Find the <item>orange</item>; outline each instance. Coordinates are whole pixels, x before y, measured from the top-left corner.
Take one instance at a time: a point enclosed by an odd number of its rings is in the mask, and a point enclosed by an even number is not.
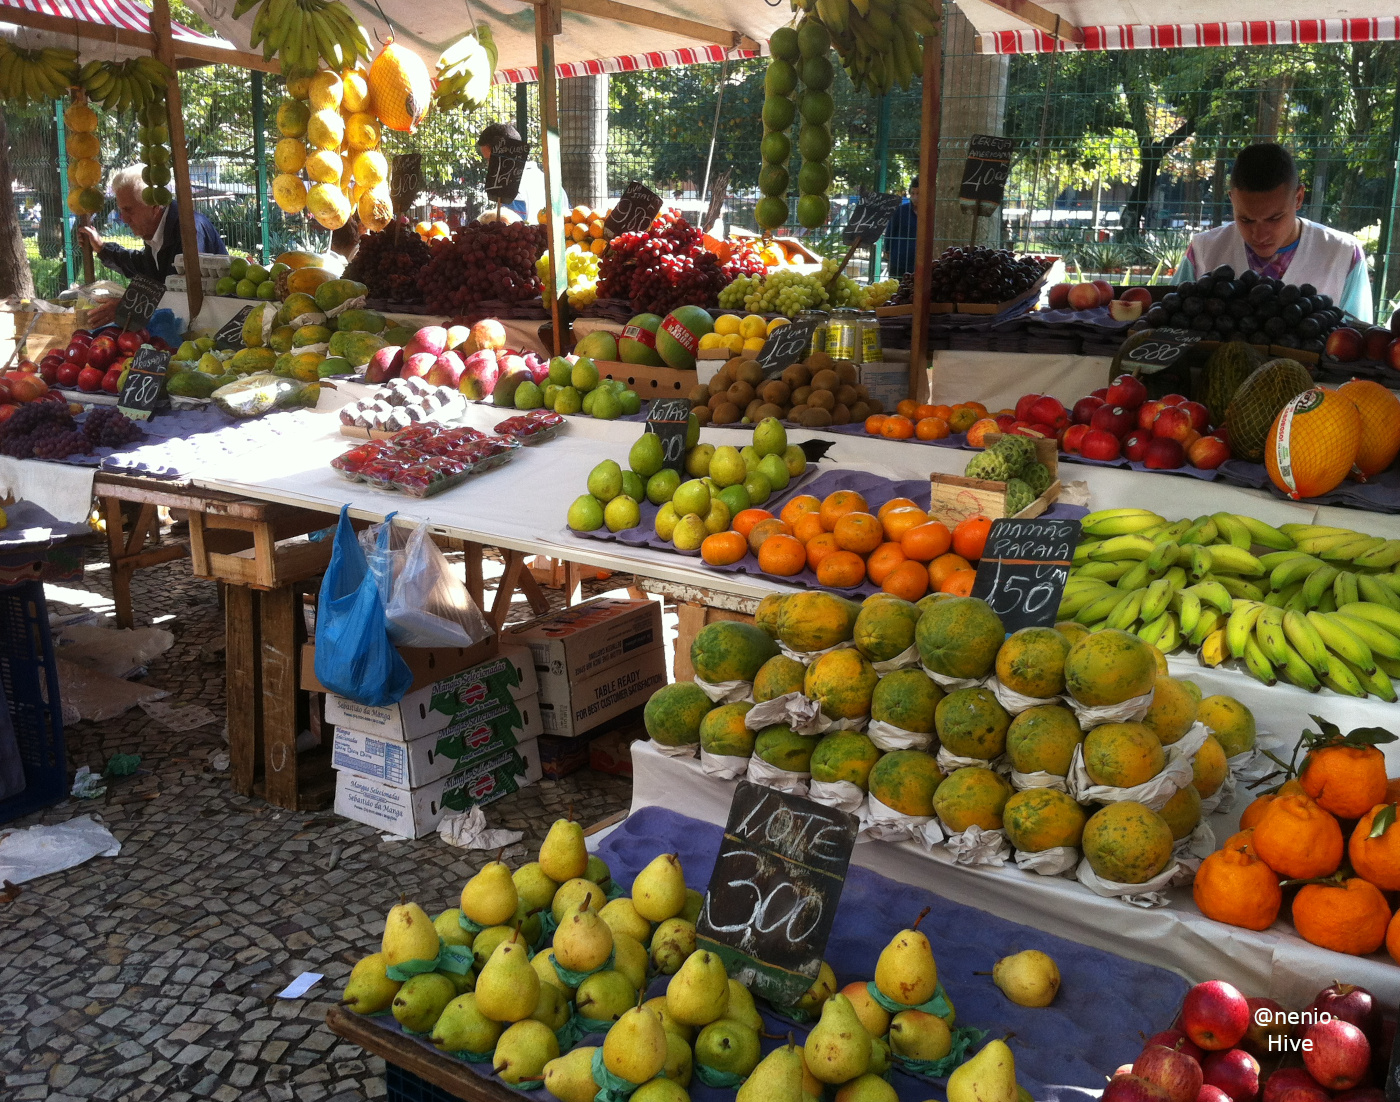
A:
[[[795,529],[798,518],[804,514],[819,514],[821,502],[819,498],[809,494],[795,496],[784,505],[779,514],[780,519]]]
[[[939,417],[944,416],[937,412],[938,407],[931,404],[919,404],[910,418],[916,422],[932,417]]]
[[[906,561],[901,563],[889,573],[881,584],[884,591],[911,602],[917,601],[924,596],[928,589],[928,578],[926,570],[920,562]]]
[[[824,532],[805,542],[805,547],[808,566],[815,571],[825,557],[840,550],[836,542],[835,536],[830,533]]]
[[[881,429],[882,437],[892,439],[908,439],[914,435],[914,424],[909,418],[897,415],[886,419]]]
[[[1400,778],[1389,778],[1387,782],[1387,788],[1384,802],[1400,802]]]
[[[822,558],[816,569],[818,580],[821,585],[836,588],[850,588],[860,585],[865,579],[865,564],[861,557],[853,552],[844,550],[838,550]]]
[[[886,415],[880,414],[873,414],[866,418],[864,423],[865,433],[873,435],[879,435],[884,424],[887,419]]]
[[[1259,822],[1268,806],[1277,796],[1272,793],[1264,793],[1254,799],[1245,809],[1240,818],[1239,827],[1241,831],[1252,829]]]
[[[829,532],[833,530],[839,517],[851,512],[868,512],[867,504],[863,496],[857,492],[841,490],[831,494],[822,502],[820,512],[824,529]]]
[[[1348,848],[1350,862],[1357,875],[1386,891],[1400,890],[1400,828],[1392,822],[1377,838],[1370,837],[1375,817],[1388,804],[1379,804],[1361,817],[1352,833]]]
[[[947,527],[938,521],[930,521],[902,533],[901,544],[907,558],[922,562],[929,562],[947,553],[951,545],[951,534]]]
[[[1368,380],[1354,379],[1338,388],[1339,393],[1351,399],[1360,412],[1362,424],[1361,439],[1354,467],[1364,477],[1371,477],[1388,468],[1400,451],[1400,399],[1382,384]]]
[[[985,447],[985,436],[991,433],[1000,433],[1001,429],[996,420],[991,418],[982,418],[973,423],[967,430],[967,443],[972,447],[981,448]]]
[[[912,419],[919,405],[912,399],[907,398],[897,403],[896,408],[896,413],[901,416],[907,419]]]
[[[951,415],[954,408],[944,404],[930,406],[931,412],[929,415],[947,421]]]
[[[874,551],[884,540],[884,533],[880,521],[871,514],[864,512],[851,512],[839,518],[833,530],[839,547],[864,555]]]
[[[919,508],[913,500],[906,497],[897,497],[889,500],[879,507],[876,513],[877,517],[883,522],[887,514],[897,510],[909,508]]]
[[[960,555],[946,553],[933,559],[928,565],[927,570],[932,588],[942,592],[942,585],[953,573],[970,569],[970,563]]]
[[[729,565],[742,559],[748,552],[748,545],[745,536],[736,531],[727,531],[709,535],[703,540],[700,548],[703,561],[711,565]]]
[[[1282,905],[1282,893],[1277,876],[1242,845],[1232,845],[1233,839],[1220,850],[1208,856],[1199,867],[1194,877],[1193,894],[1198,907],[1206,916],[1220,922],[1254,930],[1263,930],[1272,925]]]
[[[794,536],[805,545],[814,537],[822,534],[824,530],[819,513],[805,513],[798,516],[792,526]]]
[[[736,514],[731,523],[732,529],[747,539],[752,529],[761,521],[773,519],[773,514],[765,510],[751,507]]]
[[[918,421],[915,426],[915,436],[920,440],[933,440],[944,439],[950,435],[950,427],[946,421],[937,417],[927,417]]]
[[[907,561],[899,543],[888,542],[880,545],[868,556],[866,563],[867,575],[874,584],[883,585],[887,577],[893,570]],[[920,567],[921,574],[924,568]]]
[[[775,518],[761,520],[750,529],[747,539],[751,551],[756,557],[762,545],[769,537],[776,535],[792,535],[791,531],[785,523]]]
[[[1280,491],[1294,499],[1310,498],[1329,492],[1343,481],[1358,457],[1362,425],[1361,412],[1350,398],[1336,391],[1313,387],[1292,399],[1277,415],[1266,439],[1264,460],[1271,480]]]
[[[980,514],[961,521],[954,529],[952,535],[952,545],[955,552],[971,562],[980,560],[990,531],[992,519]]]
[[[1259,857],[1277,873],[1289,879],[1312,879],[1330,876],[1341,864],[1344,852],[1344,839],[1337,820],[1306,795],[1281,795],[1270,802],[1254,827],[1253,846]]]
[[[765,572],[782,576],[791,576],[799,573],[807,566],[805,550],[802,544],[790,535],[776,534],[765,540],[760,549],[758,556],[759,567]]]
[[[940,588],[940,592],[959,597],[965,597],[970,596],[976,577],[976,570],[970,568],[956,571],[948,577]]]
[[[915,507],[898,509],[886,514],[882,513],[880,517],[887,539],[898,542],[906,532],[928,522],[928,514],[921,509]]]
[[[953,411],[949,419],[949,425],[951,430],[956,433],[966,432],[981,418],[981,414],[976,410],[965,407]]]
[[[1342,884],[1310,884],[1302,887],[1293,901],[1292,916],[1297,933],[1309,942],[1334,951],[1356,955],[1374,953],[1385,941],[1392,914],[1389,906],[1380,890],[1365,880],[1353,877]]]
[[[986,416],[988,412],[987,407],[979,401],[974,400],[961,403],[962,407],[970,409],[977,413],[979,417]]]
[[[1298,777],[1304,791],[1324,810],[1342,819],[1358,819],[1384,800],[1388,785],[1384,754],[1374,746],[1356,747],[1329,745],[1311,751],[1307,756]]]

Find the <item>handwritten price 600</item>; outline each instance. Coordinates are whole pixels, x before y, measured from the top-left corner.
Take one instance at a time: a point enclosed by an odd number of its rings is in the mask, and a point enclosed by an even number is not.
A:
[[[723,924],[718,923],[710,910],[713,893],[706,898],[704,920],[714,932],[740,934],[750,931],[763,936],[784,927],[784,935],[792,945],[801,945],[818,927],[822,919],[823,905],[820,895],[802,893],[792,882],[784,881],[765,889],[751,879],[736,877],[726,883],[726,902],[732,904],[734,916],[740,914],[746,906],[750,909],[742,920]],[[755,874],[762,872],[762,861],[756,853],[737,852],[729,856],[730,863],[746,858],[756,865]],[[741,899],[741,895],[751,895],[751,907],[748,899]]]
[[[1183,350],[1182,345],[1174,343],[1156,342],[1145,342],[1132,350],[1128,358],[1132,361],[1139,362],[1170,362],[1176,359]]]

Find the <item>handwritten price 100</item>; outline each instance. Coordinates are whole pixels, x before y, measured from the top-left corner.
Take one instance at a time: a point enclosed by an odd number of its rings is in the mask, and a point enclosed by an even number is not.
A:
[[[816,931],[822,919],[823,905],[821,896],[815,892],[803,893],[793,882],[783,881],[768,888],[760,887],[756,880],[736,875],[725,884],[726,908],[737,914],[748,908],[742,920],[723,924],[716,921],[710,909],[714,893],[707,895],[703,919],[710,929],[718,933],[767,935],[782,928],[784,936],[791,945],[800,945]],[[754,878],[765,872],[765,861],[756,853],[740,851],[729,855],[728,863],[733,865],[744,859],[754,864]]]

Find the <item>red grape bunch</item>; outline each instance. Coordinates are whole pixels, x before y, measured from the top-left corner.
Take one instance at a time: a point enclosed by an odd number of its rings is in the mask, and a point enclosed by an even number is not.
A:
[[[381,232],[365,234],[360,240],[357,253],[346,269],[344,278],[362,281],[369,289],[369,297],[393,302],[420,303],[419,276],[431,257],[429,247],[410,226],[407,219],[401,216],[393,221]]]
[[[473,222],[457,230],[452,237],[435,241],[431,247],[431,258],[418,277],[423,301],[433,313],[456,314],[481,301],[496,300],[513,303],[530,299],[541,294],[542,287],[534,264],[547,246],[547,229],[540,224],[495,222]]]
[[[85,418],[82,430],[88,442],[95,447],[121,448],[143,438],[146,434],[139,425],[112,406],[100,406],[92,409]]]
[[[716,306],[719,292],[738,275],[752,271],[761,272],[764,268],[753,250],[740,250],[728,266],[721,266],[717,256],[704,248],[702,230],[689,224],[678,210],[664,209],[646,230],[622,234],[612,239],[600,265],[598,291],[599,297],[628,299],[632,310],[664,314],[681,304]]]

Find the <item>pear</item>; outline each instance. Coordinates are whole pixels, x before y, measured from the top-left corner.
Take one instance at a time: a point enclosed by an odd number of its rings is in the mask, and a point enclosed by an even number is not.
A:
[[[645,988],[648,968],[648,953],[636,939],[625,933],[615,933],[613,937],[614,969],[626,976],[639,991]]]
[[[694,1035],[694,1031],[692,1027],[676,1021],[670,1014],[664,994],[648,1000],[643,1004],[655,1010],[661,1016],[664,1029],[682,1039],[689,1047]]]
[[[689,956],[696,950],[696,933],[694,924],[682,918],[670,918],[660,924],[652,935],[650,945],[650,957],[657,970],[662,974],[674,975]]]
[[[539,975],[531,968],[525,943],[516,932],[511,938],[500,943],[478,975],[475,992],[480,1010],[493,1021],[514,1023],[530,1017],[539,1002]]]
[[[561,1102],[593,1102],[599,1089],[592,1077],[592,1060],[597,1049],[593,1046],[576,1048],[545,1065],[543,1077],[545,1089]]]
[[[874,980],[879,991],[889,999],[907,1006],[918,1006],[932,998],[937,988],[937,968],[927,937],[916,929],[918,924],[928,912],[927,907],[919,916],[913,927],[902,931],[894,937],[881,953],[876,965]]]
[[[605,888],[611,883],[611,874],[607,863],[600,857],[595,854],[589,854],[586,868],[583,877]]]
[[[614,933],[625,933],[644,945],[652,938],[652,925],[637,913],[630,898],[620,897],[607,902],[599,912],[600,917],[607,923]]]
[[[402,985],[400,981],[389,980],[386,974],[386,959],[383,953],[374,953],[360,960],[352,969],[342,996],[342,1005],[359,1014],[373,1014],[388,1008]]]
[[[462,928],[459,921],[462,911],[458,908],[452,908],[442,912],[433,919],[433,925],[442,943],[449,945],[470,947],[473,943],[475,935]]]
[[[606,893],[597,884],[582,878],[576,878],[562,883],[552,899],[551,908],[556,924],[562,924],[565,916],[577,910],[581,902],[587,901],[588,909],[599,912],[607,901]]]
[[[560,883],[584,876],[588,865],[588,856],[581,824],[568,820],[556,820],[551,827],[540,849],[538,862],[543,872],[553,880]]]
[[[637,1088],[630,1097],[631,1102],[690,1102],[690,1096],[684,1087],[665,1077],[651,1080]]]
[[[531,965],[542,983],[553,986],[560,990],[567,998],[572,999],[574,995],[574,989],[565,983],[553,966],[553,949],[546,949],[538,953],[531,961]]]
[[[946,1086],[947,1102],[1018,1102],[1018,1086],[1016,1081],[1014,1055],[1002,1040],[993,1040],[951,1073]]]
[[[559,884],[545,874],[538,862],[531,862],[515,870],[512,875],[519,900],[525,905],[528,913],[542,910],[550,906]]]
[[[889,1068],[890,1060],[890,1048],[886,1038],[872,1037],[870,1063],[867,1074],[883,1076]]]
[[[726,1018],[705,1026],[697,1037],[694,1048],[696,1062],[705,1066],[744,1077],[750,1074],[759,1062],[761,1051],[758,1033],[746,1024]]]
[[[565,993],[552,985],[541,983],[539,990],[539,998],[535,1009],[531,1016],[535,1020],[543,1023],[556,1032],[567,1023],[571,1015],[571,1007]]]
[[[722,960],[716,954],[703,950],[691,954],[668,983],[666,997],[669,1013],[679,1022],[694,1026],[704,1026],[723,1017],[727,1009],[729,995],[727,974]]]
[[[1037,950],[1027,950],[1001,959],[993,966],[992,977],[994,982],[1012,1002],[1025,1007],[1047,1007],[1053,1002],[1061,984],[1061,975],[1055,962],[1049,955]]]
[[[461,895],[461,911],[471,920],[484,927],[503,925],[515,916],[518,903],[518,894],[509,868],[499,860],[484,865],[463,887]]]
[[[396,1020],[406,1029],[421,1033],[425,1033],[432,1029],[445,1008],[458,994],[452,981],[442,974],[430,972],[413,976],[405,982],[393,999],[392,1012]]]
[[[552,1029],[540,1021],[525,1019],[512,1025],[502,1033],[497,1043],[493,1059],[493,1067],[505,1082],[514,1085],[525,1079],[535,1079],[540,1077],[546,1064],[560,1055],[558,1041]]]
[[[738,1089],[735,1102],[799,1102],[803,1093],[803,1049],[788,1043],[773,1050],[760,1061],[748,1078]]]
[[[952,1040],[950,1028],[941,1017],[917,1010],[908,1010],[894,1014],[889,1031],[890,1048],[899,1056],[922,1061],[933,1061],[941,1059],[950,1053]]]
[[[431,921],[421,907],[415,903],[402,901],[388,912],[382,937],[381,948],[387,967],[413,960],[434,960],[439,952],[439,936]]]
[[[690,1044],[674,1032],[666,1030],[667,1055],[662,1074],[668,1079],[688,1089],[693,1073],[693,1054]],[[643,1006],[650,1005],[650,1001]]]
[[[748,1026],[756,1032],[761,1033],[764,1028],[763,1020],[755,1005],[753,997],[748,988],[731,977],[728,982],[729,994],[728,1006],[725,1015],[726,1019],[737,1021]]]
[[[802,1088],[803,1102],[807,1102],[809,1097],[815,1102],[824,1096],[824,1085],[813,1074],[805,1061],[805,1051],[802,1046],[798,1046],[798,1054],[801,1061]]]
[[[839,993],[827,1000],[823,1006],[820,1019],[810,1032],[804,1044],[804,1059],[811,1073],[823,1083],[842,1084],[865,1074],[869,1068],[871,1037],[857,1016],[849,999]]]
[[[686,901],[679,917],[693,924],[697,922],[704,903],[704,895],[699,891],[687,888],[686,893]]]
[[[826,962],[822,960],[818,975],[809,989],[798,1001],[796,1007],[812,1015],[817,1015],[825,1002],[837,989],[837,983],[834,972]]]
[[[686,887],[680,861],[676,854],[662,854],[656,858],[639,873],[633,882],[632,893],[633,906],[641,917],[653,922],[662,922],[680,914],[684,908],[686,900]]]
[[[488,1053],[494,1049],[504,1027],[481,1013],[473,993],[458,995],[445,1007],[432,1031],[431,1038],[433,1044],[440,1049],[450,1052]]]
[[[1017,1088],[1018,1102],[1034,1102],[1033,1096],[1025,1087],[1018,1084]]]
[[[524,901],[521,901],[512,922],[520,932],[527,945],[533,946],[539,942],[542,931],[543,918],[540,912],[530,913],[526,908]]]
[[[517,931],[512,926],[491,926],[477,933],[473,942],[475,965],[478,975],[500,944],[516,935]],[[522,933],[521,940],[525,939]]]
[[[443,973],[452,981],[459,995],[474,991],[476,980],[476,974],[473,970],[463,974],[452,972]]]
[[[664,1067],[667,1055],[666,1035],[659,1014],[641,1005],[626,1011],[610,1028],[603,1042],[603,1062],[609,1072],[634,1084],[641,1084],[655,1077]]]
[[[592,974],[580,984],[575,995],[575,1006],[580,1016],[602,1021],[617,1021],[628,1008],[636,1004],[637,989],[626,976],[614,970],[606,970]]]
[[[883,1036],[889,1031],[891,1016],[871,995],[866,982],[856,981],[842,988],[840,993],[849,1000],[862,1024],[872,1036]]]
[[[554,959],[563,967],[574,972],[591,973],[606,964],[613,951],[613,933],[596,911],[589,910],[585,901],[560,924],[553,937]]]
[[[845,1084],[836,1093],[834,1102],[898,1102],[898,1094],[888,1082],[874,1074],[867,1073]]]

